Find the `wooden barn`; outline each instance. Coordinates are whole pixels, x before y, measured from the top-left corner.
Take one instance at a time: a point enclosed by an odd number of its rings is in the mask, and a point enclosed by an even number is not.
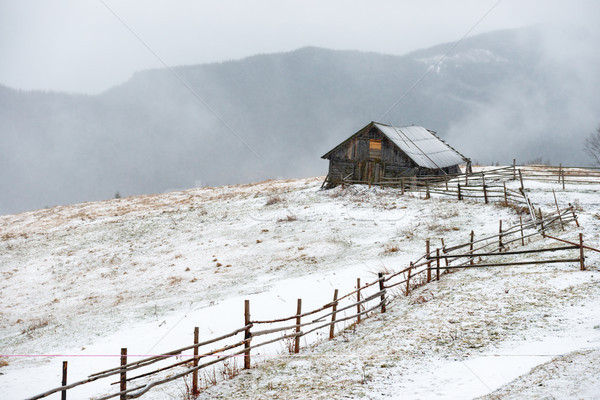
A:
[[[374,122],[371,122],[321,157],[329,160],[329,171],[325,183],[329,188],[344,182],[379,184],[386,183],[397,182],[399,178],[415,176],[455,174],[461,172],[459,164],[466,164],[470,169],[470,160],[440,139],[434,132],[419,126],[396,127]]]

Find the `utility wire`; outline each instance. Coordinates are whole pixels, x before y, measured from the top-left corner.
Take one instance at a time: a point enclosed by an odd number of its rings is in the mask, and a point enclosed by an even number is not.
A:
[[[467,32],[438,60],[437,63],[427,69],[400,98],[399,98],[380,116],[378,120],[381,121],[385,117],[403,100],[412,92],[414,88],[420,84],[434,69],[440,65],[443,61],[465,38],[502,2],[502,0],[498,0]]]
[[[238,140],[260,160],[261,156],[241,137],[231,125],[227,123],[221,115],[213,108],[192,88],[190,84],[183,79],[179,74],[160,57],[157,52],[142,39],[104,0],[98,0],[133,36],[177,79],[193,96],[194,98],[208,109],[229,131]]]

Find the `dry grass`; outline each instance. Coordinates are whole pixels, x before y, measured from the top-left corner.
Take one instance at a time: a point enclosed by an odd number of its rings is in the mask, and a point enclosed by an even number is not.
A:
[[[529,214],[529,208],[526,206],[519,204],[508,202],[510,203],[506,204],[502,202],[503,203],[494,203],[500,207],[504,207],[509,208],[513,210],[519,215],[525,215]]]
[[[284,199],[281,197],[277,195],[275,195],[268,198],[265,204],[265,206],[269,206],[280,203],[284,202]]]
[[[182,277],[178,277],[172,276],[168,278],[168,282],[170,286],[173,286],[181,283],[183,279]]]
[[[39,318],[35,318],[23,329],[21,333],[30,336],[37,330],[42,328],[48,326],[49,322],[47,319]]]
[[[415,231],[414,227],[410,226],[408,226],[401,229],[398,229],[397,232],[398,236],[399,236],[403,237],[407,239],[411,239],[414,237]]]
[[[0,358],[0,368],[3,367],[8,366],[9,364],[8,359],[6,358]]]
[[[289,214],[285,217],[279,218],[278,217],[277,222],[290,222],[298,220],[296,216],[292,214]]]
[[[389,244],[384,246],[384,253],[394,253],[399,251],[400,249],[398,245],[394,244]]]

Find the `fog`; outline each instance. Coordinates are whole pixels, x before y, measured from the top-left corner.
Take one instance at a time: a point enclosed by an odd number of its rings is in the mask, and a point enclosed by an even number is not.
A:
[[[326,174],[327,164],[319,156],[400,101],[380,122],[402,125],[418,124],[436,131],[463,154],[482,163],[524,162],[538,158],[557,164],[590,164],[582,149],[585,137],[600,125],[600,102],[594,92],[600,83],[599,29],[593,19],[600,14],[600,4],[592,1],[471,1],[378,2],[349,1],[288,3],[227,1],[211,4],[192,1],[173,2],[109,1],[33,1],[11,2],[0,0],[0,49],[3,55],[0,72],[0,215],[48,206],[111,198],[117,192],[124,196],[204,186]]]
[[[583,154],[584,138],[600,125],[600,99],[596,93],[600,83],[600,53],[596,50],[600,41],[600,31],[596,26],[583,24],[568,30],[546,25],[540,27],[541,46],[539,60],[532,68],[535,72],[533,80],[517,80],[495,91],[493,97],[475,107],[459,121],[454,121],[449,128],[448,138],[457,137],[458,146],[467,154],[472,154],[482,163],[509,163],[513,158],[522,163],[537,159],[556,164],[562,162],[571,165],[589,165],[592,160]]]
[[[82,1],[76,0],[22,0],[18,1],[0,0],[0,83],[13,88],[51,90],[85,93],[98,93],[127,80],[134,71],[164,66],[145,46],[149,47],[168,65],[187,65],[236,59],[256,54],[287,51],[306,46],[379,52],[387,54],[401,55],[413,50],[459,39],[476,24],[472,34],[539,24],[554,26],[582,25],[595,26],[600,7],[596,0],[562,0],[463,0],[451,2],[443,0],[425,0],[417,2],[386,0],[374,2],[354,0],[280,2],[276,0],[200,2],[193,0],[171,1],[115,0]]]

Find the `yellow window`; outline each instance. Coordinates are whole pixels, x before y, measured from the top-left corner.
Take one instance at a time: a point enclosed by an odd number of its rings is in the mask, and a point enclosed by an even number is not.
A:
[[[373,150],[381,150],[381,140],[370,140],[370,149]]]
[[[381,157],[381,140],[370,140],[369,147],[369,158],[374,159],[380,159]]]

